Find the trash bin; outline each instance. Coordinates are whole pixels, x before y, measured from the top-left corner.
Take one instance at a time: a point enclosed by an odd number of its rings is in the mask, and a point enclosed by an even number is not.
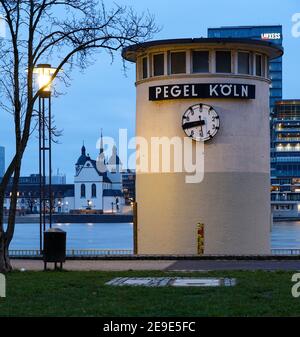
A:
[[[44,269],[48,268],[47,267],[47,262],[54,263],[55,263],[55,269],[57,269],[57,263],[60,263],[60,267],[62,270],[62,264],[65,262],[66,258],[66,232],[60,229],[56,228],[52,228],[44,232],[44,248],[43,252],[44,264]]]

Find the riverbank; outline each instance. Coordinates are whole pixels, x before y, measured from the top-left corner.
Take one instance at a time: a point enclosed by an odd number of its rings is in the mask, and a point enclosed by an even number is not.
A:
[[[133,223],[133,216],[130,214],[84,214],[80,215],[70,214],[53,214],[53,223],[63,223],[61,224],[70,223]],[[38,214],[34,215],[16,216],[16,223],[21,224],[26,224],[39,223],[40,219]],[[3,220],[7,223],[7,217]]]

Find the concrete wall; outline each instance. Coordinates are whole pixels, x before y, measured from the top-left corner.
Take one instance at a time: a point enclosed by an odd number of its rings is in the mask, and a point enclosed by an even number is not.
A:
[[[149,142],[152,136],[164,137],[185,136],[181,126],[182,115],[192,104],[203,103],[213,106],[220,116],[220,130],[213,140],[205,144],[205,169],[204,180],[197,184],[185,184],[186,173],[137,173],[136,187],[138,207],[138,253],[143,254],[197,254],[196,225],[200,222],[205,224],[205,254],[269,254],[270,209],[269,150],[269,81],[262,78],[237,75],[198,75],[194,74],[153,78],[137,83],[137,113],[136,130],[137,136],[144,136]],[[149,101],[148,94],[149,86],[187,83],[243,83],[256,85],[256,100],[222,99],[190,99],[155,102]]]

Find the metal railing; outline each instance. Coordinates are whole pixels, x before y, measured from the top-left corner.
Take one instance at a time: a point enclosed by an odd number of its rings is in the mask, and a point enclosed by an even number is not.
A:
[[[295,133],[299,132],[299,126],[294,127],[296,128],[275,128],[275,131],[278,132],[282,133],[283,132],[295,132]]]
[[[278,162],[300,162],[300,157],[278,157],[276,158],[271,158],[271,162],[275,163]]]
[[[281,137],[276,137],[274,141],[277,142],[298,142],[300,141],[300,137],[287,137],[279,138]]]
[[[276,152],[300,152],[300,147],[298,146],[293,146],[289,147],[276,147]]]
[[[108,256],[118,256],[131,255],[133,254],[133,250],[120,249],[72,249],[70,250],[66,250],[66,256],[69,257],[87,257]],[[9,256],[15,258],[20,257],[24,258],[25,257],[31,258],[36,257],[42,257],[42,254],[40,250],[31,250],[25,249],[27,250],[9,250]]]
[[[119,249],[73,249],[71,250],[67,250],[66,254],[68,258],[69,257],[79,257],[77,256],[84,257],[91,257],[104,256],[108,256],[131,255],[133,254],[133,250]]]
[[[108,256],[124,256],[129,255],[127,256],[133,255],[133,250],[125,249],[73,249],[66,251],[67,258],[72,258],[76,257],[81,258],[88,258]],[[42,256],[40,250],[32,250],[27,249],[23,250],[9,250],[9,254],[11,258],[41,258]],[[300,255],[300,249],[294,248],[290,249],[286,248],[276,248],[271,250],[271,254],[276,256],[283,255],[288,255],[286,256],[295,255]]]
[[[22,250],[9,250],[9,256],[12,257],[26,257],[30,258],[35,257],[41,257],[42,255],[40,251],[41,250],[20,249]]]
[[[272,249],[271,251],[272,255],[300,255],[300,249],[291,249],[283,248],[285,249],[275,248],[277,249]]]

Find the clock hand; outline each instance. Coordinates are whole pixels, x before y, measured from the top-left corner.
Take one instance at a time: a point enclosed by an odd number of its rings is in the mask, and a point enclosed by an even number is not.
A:
[[[191,129],[189,128],[200,126],[205,125],[205,121],[204,120],[200,120],[198,121],[188,122],[183,125],[183,129],[185,130],[186,129]]]
[[[205,121],[201,119],[201,114],[199,117],[199,122],[201,123],[201,127],[199,128],[201,129],[200,136],[203,137],[203,126],[205,123]]]

